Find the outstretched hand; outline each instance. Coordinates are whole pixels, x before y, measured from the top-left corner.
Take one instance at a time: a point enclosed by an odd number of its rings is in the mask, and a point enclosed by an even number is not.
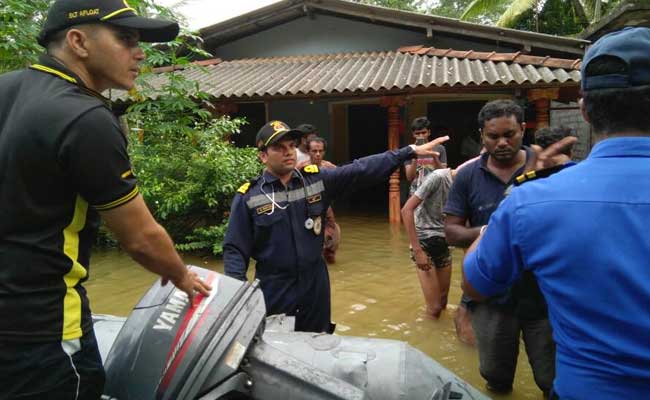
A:
[[[526,172],[534,170],[539,170],[563,164],[570,160],[566,155],[561,152],[566,148],[569,147],[578,141],[577,137],[572,136],[568,136],[550,145],[546,149],[542,149],[539,145],[532,145],[531,148],[533,151],[531,156],[527,162],[525,170]]]
[[[411,145],[413,148],[417,156],[432,156],[436,157],[439,156],[439,153],[433,150],[436,146],[441,144],[449,140],[449,136],[444,136],[435,139],[426,143],[422,145]]]

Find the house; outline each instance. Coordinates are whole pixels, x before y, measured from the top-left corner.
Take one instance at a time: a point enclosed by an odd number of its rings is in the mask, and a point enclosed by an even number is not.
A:
[[[590,131],[580,120],[576,103],[580,81],[579,66],[588,41],[462,22],[458,20],[336,0],[284,0],[244,15],[201,29],[205,48],[217,58],[203,61],[204,69],[182,71],[201,83],[202,88],[213,96],[221,112],[247,117],[249,124],[236,139],[237,145],[254,145],[255,132],[268,120],[280,119],[292,126],[302,123],[313,123],[329,143],[328,158],[336,163],[344,163],[356,158],[408,144],[412,140],[407,128],[414,117],[426,115],[432,120],[434,134],[450,134],[451,140],[446,144],[449,165],[454,167],[473,155],[471,142],[479,139],[476,115],[485,102],[497,98],[513,98],[527,105],[528,138],[536,128],[560,123],[576,125],[583,146],[576,151],[584,157],[590,146]],[[371,199],[388,211],[390,222],[400,222],[400,197],[404,197],[407,186],[396,171],[387,184],[368,190],[348,201],[367,207]]]

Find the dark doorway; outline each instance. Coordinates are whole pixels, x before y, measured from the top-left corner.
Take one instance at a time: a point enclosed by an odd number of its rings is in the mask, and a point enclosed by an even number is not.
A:
[[[438,137],[446,134],[450,136],[450,140],[445,145],[449,167],[455,168],[463,162],[477,155],[480,148],[480,134],[478,128],[477,116],[480,110],[486,102],[484,101],[460,101],[458,102],[434,102],[428,103],[427,112],[428,117],[431,122],[431,129],[432,137]]]
[[[255,138],[258,131],[266,122],[266,109],[264,103],[243,103],[237,105],[237,112],[231,114],[231,118],[245,118],[248,123],[241,127],[241,133],[232,136],[233,141],[237,147],[244,147],[248,146],[255,147]]]
[[[386,151],[388,146],[387,123],[387,114],[386,109],[378,105],[348,105],[348,114],[349,150],[350,161],[366,156]],[[342,202],[349,206],[352,210],[359,211],[381,212],[386,214],[388,205],[388,179],[384,179],[380,184],[358,190],[344,198]]]

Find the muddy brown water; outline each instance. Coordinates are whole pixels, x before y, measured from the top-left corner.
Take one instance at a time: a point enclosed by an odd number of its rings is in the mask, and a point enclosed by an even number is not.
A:
[[[343,239],[335,263],[329,267],[332,290],[332,307],[333,319],[337,324],[336,334],[392,339],[405,341],[427,354],[477,388],[495,399],[542,399],[541,393],[534,382],[525,352],[521,347],[513,392],[506,396],[496,396],[486,391],[484,383],[478,372],[478,357],[476,349],[460,342],[454,333],[453,314],[460,297],[460,268],[463,252],[457,248],[453,252],[453,273],[448,307],[437,321],[425,316],[422,294],[414,268],[409,260],[408,239],[403,227],[391,226],[384,215],[337,215],[337,221],[341,226]],[[91,263],[91,278],[85,285],[88,290],[93,312],[97,313],[127,316],[132,308],[156,279],[154,275],[141,268],[123,252],[117,250],[95,251]],[[223,273],[223,265],[220,260],[206,259],[184,254],[185,262]],[[250,273],[254,265],[251,261]]]

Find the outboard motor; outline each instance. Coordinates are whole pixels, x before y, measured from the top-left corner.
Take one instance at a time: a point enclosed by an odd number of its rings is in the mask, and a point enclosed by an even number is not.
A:
[[[392,340],[361,338],[293,331],[293,318],[282,316],[265,317],[265,307],[262,293],[256,282],[252,284],[233,279],[206,269],[190,267],[214,288],[209,297],[199,296],[196,306],[190,307],[187,296],[170,284],[163,287],[157,282],[145,295],[127,319],[108,316],[94,316],[95,331],[106,370],[106,384],[102,400],[192,400],[247,399],[281,400],[296,399],[423,399],[427,400],[470,399],[487,399],[482,394],[439,364],[406,343]]]

